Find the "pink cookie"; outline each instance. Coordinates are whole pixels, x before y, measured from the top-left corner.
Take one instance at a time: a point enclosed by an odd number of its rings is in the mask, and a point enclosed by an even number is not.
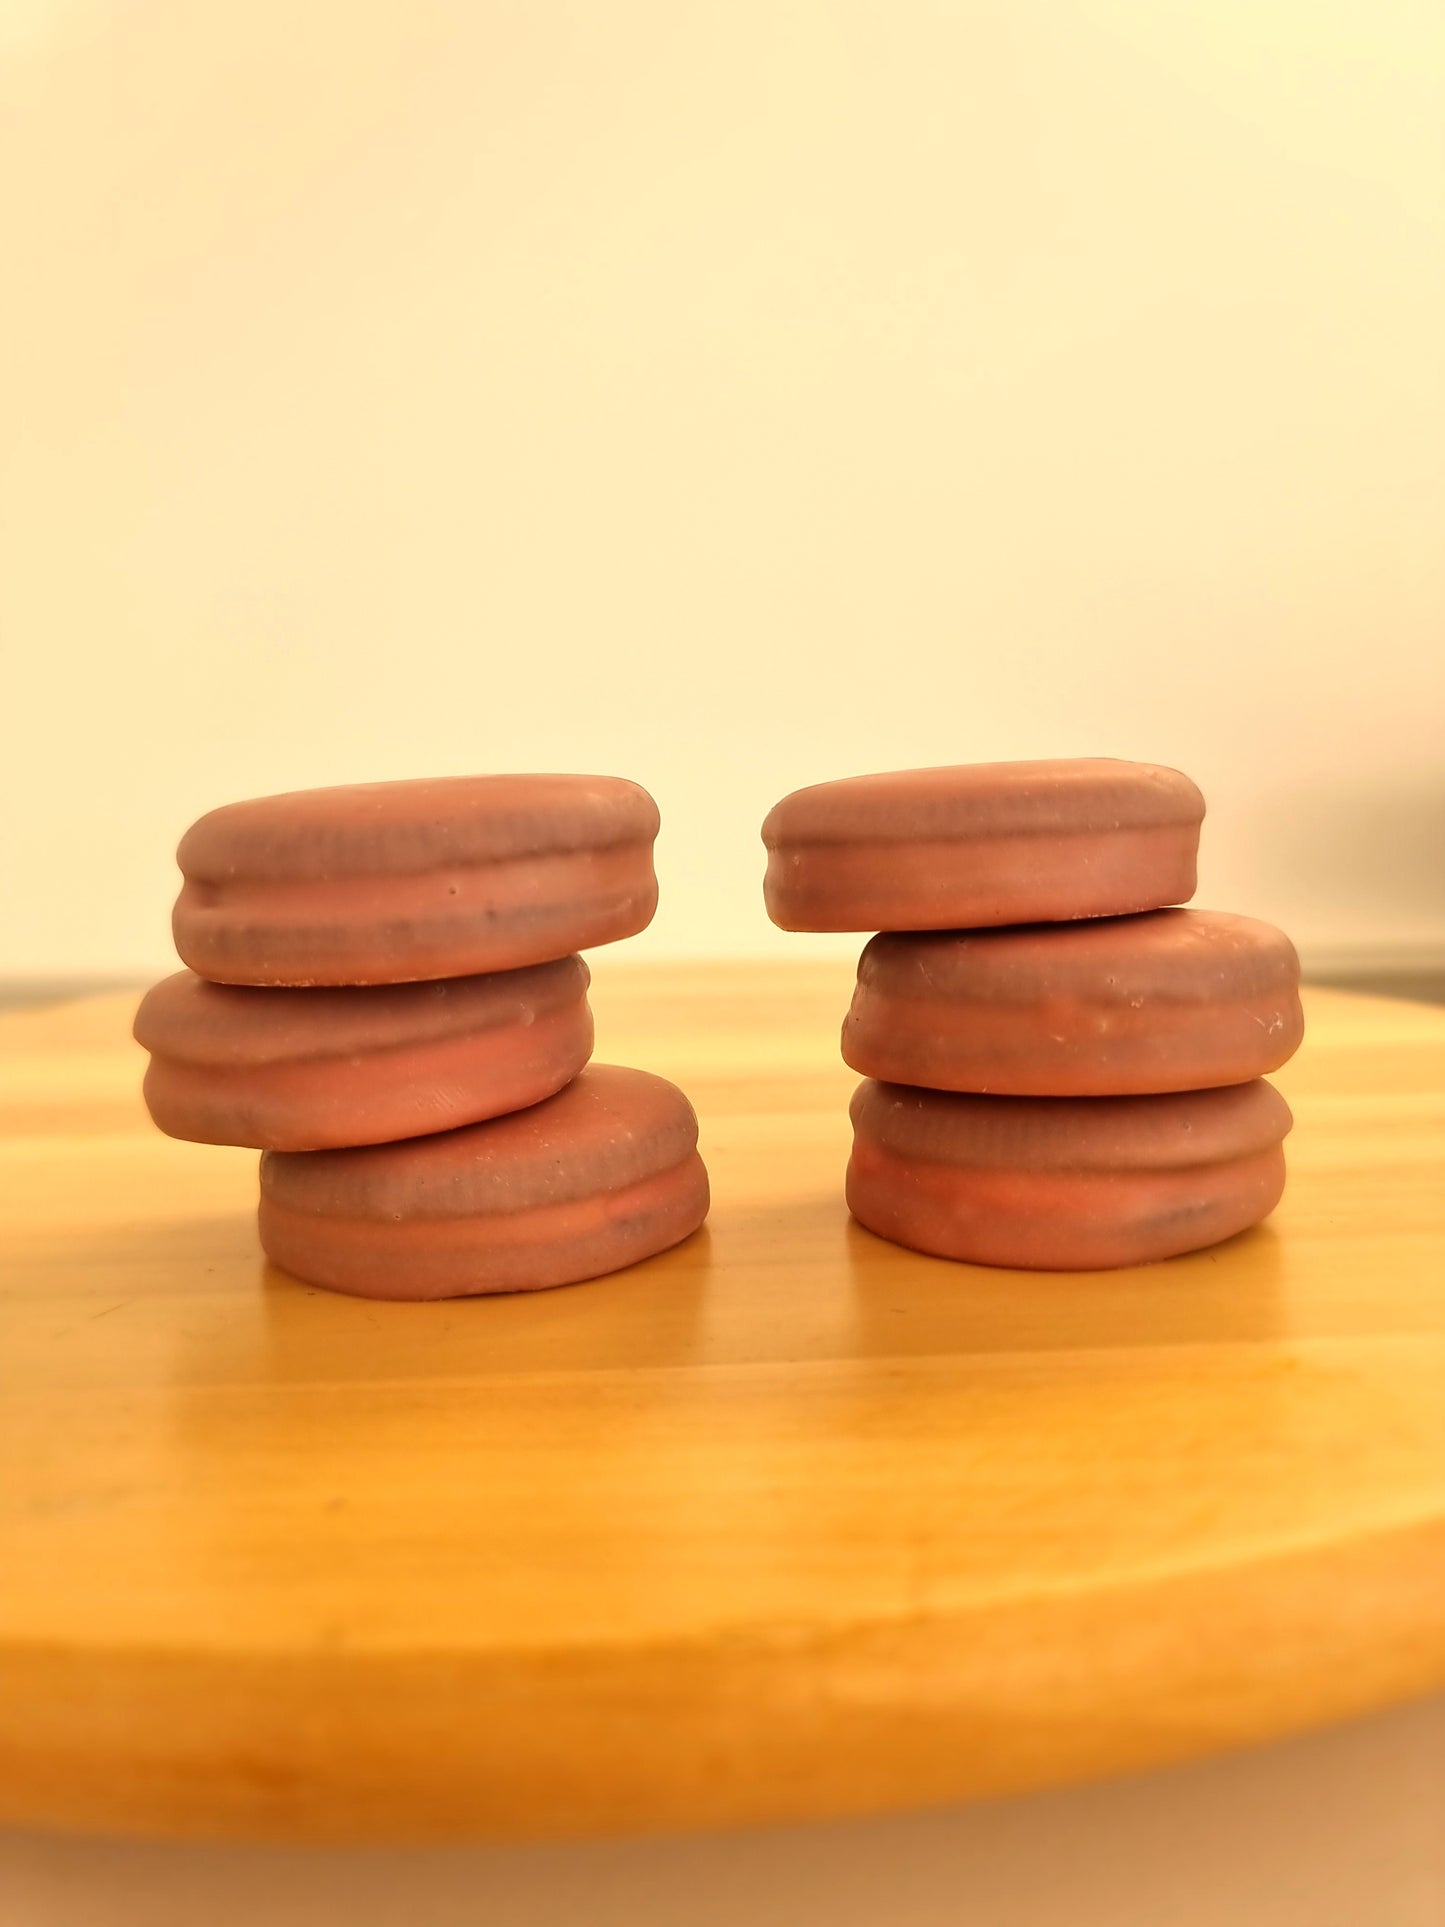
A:
[[[683,1092],[661,1078],[636,1070],[594,1064],[558,1094],[525,1111],[437,1136],[352,1150],[264,1154],[261,1165],[260,1241],[272,1262],[303,1279],[344,1292],[377,1298],[424,1299],[537,1289],[588,1279],[632,1264],[681,1242],[701,1225],[708,1209],[708,1178],[697,1150],[697,1120]]]
[[[875,1079],[936,1089],[1021,1095],[1094,1096],[1191,1090],[1246,1081],[1276,1069],[1297,1050],[1303,1030],[1297,954],[1283,932],[1253,919],[1218,912],[1172,909],[1137,916],[975,931],[885,934],[874,937],[861,956],[852,1007],[842,1029],[842,1053],[849,1066]]]
[[[1150,1096],[1047,1098],[960,1095],[866,1081],[851,1103],[856,1142],[847,1175],[847,1204],[860,1222],[881,1236],[923,1252],[982,1265],[1055,1270],[1110,1268],[1150,1262],[1208,1246],[1256,1224],[1277,1205],[1286,1179],[1282,1143],[1293,1121],[1282,1097],[1264,1080],[1203,1091]]]
[[[1203,798],[1188,777],[1167,768],[1104,758],[959,766],[854,777],[796,791],[774,807],[762,829],[769,856],[764,889],[769,914],[782,928],[800,931],[902,931],[955,929],[1096,917],[1156,909],[1185,901],[1192,895]]]
[[[293,793],[224,806],[201,818],[183,837],[177,856],[185,881],[173,914],[175,942],[184,963],[215,983],[295,986],[401,983],[500,971],[542,962],[632,935],[649,924],[657,901],[651,850],[660,819],[648,793],[624,779],[562,775],[499,775],[377,784]]]
[[[301,990],[216,985],[183,971],[149,991],[136,1014],[135,1036],[153,1054],[144,1087],[150,1113],[163,1132],[189,1140],[295,1151],[377,1143],[447,1130],[534,1104],[560,1089],[587,1064],[593,1039],[586,964],[577,956],[518,970],[421,984]]]

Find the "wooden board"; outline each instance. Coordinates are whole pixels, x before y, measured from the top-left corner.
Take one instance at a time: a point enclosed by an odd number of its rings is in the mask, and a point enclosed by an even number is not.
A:
[[[601,1283],[528,1298],[414,1306],[348,1302],[266,1270],[252,1235],[254,1156],[167,1142],[144,1121],[125,997],[0,1019],[5,1278],[0,1294],[0,1820],[124,1830],[327,1838],[521,1836],[839,1815],[1016,1789],[1174,1760],[1355,1713],[1445,1684],[1445,1012],[1328,992],[1312,996],[1306,1050],[1280,1080],[1297,1111],[1290,1190],[1272,1224],[1215,1251],[1149,1269],[1070,1278],[958,1268],[891,1248],[848,1222],[840,1197],[850,1076],[835,1055],[849,972],[837,964],[633,970],[604,953],[595,958],[600,1055],[673,1075],[696,1100],[716,1193],[711,1226],[677,1253]]]

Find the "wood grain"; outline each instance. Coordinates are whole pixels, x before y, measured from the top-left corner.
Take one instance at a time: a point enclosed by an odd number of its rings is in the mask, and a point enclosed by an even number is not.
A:
[[[253,1238],[254,1155],[165,1141],[144,1120],[124,996],[0,1018],[0,1166],[5,1264],[0,1313],[0,1821],[153,1832],[306,1838],[524,1836],[840,1815],[1022,1788],[1174,1760],[1349,1715],[1445,1682],[1445,1011],[1316,992],[1304,1053],[1278,1080],[1296,1108],[1289,1193],[1271,1224],[1210,1253],[1128,1272],[1068,1278],[961,1268],[893,1249],[849,1223],[840,1200],[851,1077],[835,1053],[850,973],[836,964],[642,969],[595,958],[599,1055],[676,1077],[698,1104],[716,1200],[710,1227],[675,1253],[600,1283],[528,1298],[396,1306],[329,1297],[266,1269]]]

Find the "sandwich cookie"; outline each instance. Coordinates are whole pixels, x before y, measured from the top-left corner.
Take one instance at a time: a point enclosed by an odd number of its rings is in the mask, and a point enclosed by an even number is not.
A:
[[[185,881],[173,913],[174,937],[183,962],[202,976],[219,983],[296,986],[401,983],[513,969],[631,936],[649,924],[658,898],[652,852],[660,818],[647,792],[623,779],[565,775],[497,775],[376,784],[301,792],[226,805],[201,818],[183,837],[177,855]]]
[[[762,827],[768,858],[764,896],[771,919],[786,930],[819,932],[939,930],[1097,917],[1157,909],[1186,901],[1196,888],[1196,855],[1204,798],[1186,775],[1154,765],[1102,759],[970,765],[855,777],[799,790],[776,804]]]
[[[261,1160],[260,1238],[269,1259],[297,1277],[336,1290],[374,1298],[423,1299],[538,1289],[585,1280],[632,1264],[677,1244],[702,1225],[709,1203],[708,1177],[697,1151],[697,1119],[685,1096],[672,1083],[638,1070],[594,1064],[556,1095],[524,1111],[440,1135],[387,1145],[310,1153],[267,1152]]]
[[[1221,912],[1171,909],[1129,917],[1073,923],[940,933],[882,934],[871,939],[860,959],[856,991],[842,1031],[842,1056],[851,1067],[874,1079],[943,1090],[1021,1095],[1106,1095],[1181,1091],[1244,1082],[1279,1068],[1298,1048],[1303,1030],[1297,953],[1284,933],[1261,921]]]
[[[303,990],[216,985],[185,971],[164,980],[142,999],[133,1034],[152,1055],[143,1090],[152,1118],[168,1135],[193,1141],[292,1151],[369,1144],[439,1132],[535,1104],[560,1089],[586,1065],[593,1046],[587,965],[577,956],[518,970],[418,984]]]
[[[1259,1080],[1210,1090],[1147,1096],[1044,1098],[962,1095],[866,1081],[850,1106],[855,1138],[846,1184],[848,1207],[864,1226],[887,1239],[927,1253],[982,1265],[1054,1270],[1108,1268],[1150,1262],[1213,1244],[1259,1222],[1278,1203],[1286,1177],[1282,1144],[1293,1120],[1283,1099],[1267,1082]]]

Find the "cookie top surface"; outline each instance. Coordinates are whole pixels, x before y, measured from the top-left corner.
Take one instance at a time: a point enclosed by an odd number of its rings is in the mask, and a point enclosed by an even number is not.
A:
[[[266,1153],[262,1160],[262,1189],[274,1202],[327,1216],[367,1219],[455,1218],[536,1208],[623,1189],[682,1163],[697,1149],[697,1118],[685,1095],[669,1081],[638,1069],[592,1064],[559,1093],[525,1110],[428,1138],[348,1150],[298,1154]]]
[[[585,962],[575,954],[550,963],[488,974],[411,984],[308,988],[265,987],[213,984],[185,970],[163,980],[146,993],[135,1015],[133,1035],[144,1048],[159,1056],[219,1069],[249,1067],[301,1059],[343,1056],[433,1042],[531,1022],[583,999],[591,977]]]
[[[855,1092],[849,1111],[857,1135],[901,1157],[974,1168],[1090,1171],[1175,1169],[1243,1157],[1276,1146],[1291,1129],[1292,1115],[1283,1097],[1267,1081],[1256,1081],[1200,1091],[1156,1095],[1077,1098],[978,1096],[866,1081]]]
[[[940,841],[977,837],[1077,833],[1200,823],[1205,803],[1196,785],[1184,774],[1162,766],[1110,759],[1065,759],[964,765],[857,776],[808,787],[784,797],[768,814],[761,833],[768,848],[849,842]]]
[[[1173,908],[1131,916],[984,930],[879,934],[869,941],[860,958],[857,982],[866,991],[904,1000],[982,1002],[1028,1005],[1061,996],[1093,1004],[1124,1005],[1160,998],[1201,1003],[1295,989],[1299,979],[1299,959],[1290,938],[1270,924],[1234,913]]]
[[[176,858],[187,879],[220,884],[237,878],[284,881],[423,872],[445,864],[466,865],[652,841],[660,825],[657,807],[646,791],[628,779],[581,775],[486,775],[367,784],[295,792],[227,804],[201,817],[182,837]]]

